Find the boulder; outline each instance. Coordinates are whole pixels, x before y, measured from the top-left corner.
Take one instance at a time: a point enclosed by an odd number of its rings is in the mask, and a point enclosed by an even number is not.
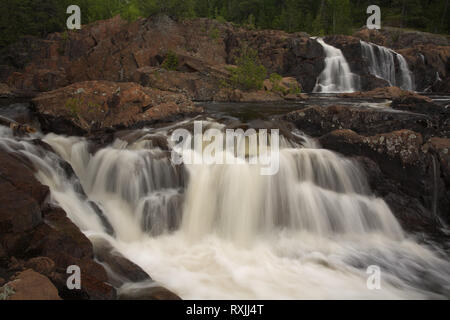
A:
[[[195,107],[193,103],[183,95],[151,88],[147,88],[135,83],[118,83],[106,81],[88,81],[74,84],[54,91],[40,94],[33,101],[44,131],[51,131],[57,133],[83,133],[101,129],[119,127],[129,127],[141,122],[148,122],[160,120],[173,116],[187,115],[201,112],[201,108]]]
[[[57,290],[50,280],[46,277],[30,269],[28,269],[20,273],[11,281],[6,284],[3,288],[3,290],[10,290],[10,294],[8,295],[7,300],[61,300],[58,294]],[[9,289],[5,289],[6,286]]]
[[[94,250],[96,259],[105,266],[108,273],[109,281],[116,287],[120,287],[124,284],[130,282],[136,282],[151,281],[150,276],[138,266],[124,257],[124,256],[115,250],[110,243],[105,240],[94,240]]]
[[[119,300],[182,300],[179,296],[165,288],[159,286],[153,282],[148,281],[143,283],[132,285],[129,287],[122,288],[119,293]]]

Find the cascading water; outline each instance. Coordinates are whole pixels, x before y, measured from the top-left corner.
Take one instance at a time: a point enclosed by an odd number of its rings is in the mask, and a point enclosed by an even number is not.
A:
[[[171,127],[139,130],[125,134],[109,145],[91,155],[89,140],[59,136],[52,134],[20,139],[14,137],[8,128],[0,126],[0,148],[28,157],[36,165],[38,179],[50,187],[53,201],[63,207],[70,217],[91,240],[106,239],[122,254],[142,267],[158,282],[186,299],[259,299],[436,298],[450,296],[450,264],[428,249],[407,238],[384,201],[372,196],[362,171],[354,162],[319,147],[308,137],[293,141],[283,138],[280,144],[280,171],[275,176],[261,176],[258,166],[247,164],[225,165],[173,165],[170,161],[170,151],[173,145],[167,138],[175,127],[191,126],[189,120]],[[366,268],[375,264],[382,269],[381,290],[368,290]],[[41,138],[55,150],[55,155],[30,142],[31,138]],[[62,160],[69,162],[76,174],[70,177],[62,167]],[[101,218],[88,202],[95,202],[104,214]],[[223,131],[226,126],[209,122]]]
[[[325,43],[324,40],[319,38],[317,40],[322,46],[325,52],[325,68],[319,76],[317,80],[316,85],[313,92],[318,93],[353,92],[359,89],[359,78],[357,74],[352,73],[348,64],[341,50]]]
[[[367,59],[370,73],[378,77],[387,81],[392,86],[398,86],[406,90],[415,90],[412,77],[412,73],[409,69],[407,62],[403,56],[388,48],[374,44],[360,41],[362,50],[363,58]],[[398,72],[397,71],[396,62],[397,60]]]

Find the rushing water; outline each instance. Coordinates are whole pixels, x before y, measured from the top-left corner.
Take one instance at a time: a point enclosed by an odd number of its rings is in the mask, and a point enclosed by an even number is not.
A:
[[[325,52],[325,68],[319,76],[315,87],[313,91],[319,93],[353,92],[359,89],[359,78],[357,74],[352,73],[348,64],[341,50],[325,43],[324,40],[319,38],[317,40],[322,46]]]
[[[37,178],[50,187],[53,201],[61,206],[68,215],[93,242],[105,238],[125,256],[139,265],[151,275],[154,280],[186,299],[372,299],[441,298],[450,296],[450,264],[435,251],[417,243],[404,232],[384,201],[373,196],[358,164],[335,153],[321,148],[315,141],[294,130],[284,135],[280,143],[280,170],[275,176],[262,176],[257,165],[244,164],[226,165],[173,165],[169,154],[174,145],[168,138],[175,128],[192,128],[192,119],[167,126],[124,132],[110,145],[101,148],[93,154],[90,142],[82,138],[38,134],[32,138],[41,138],[57,152],[48,152],[31,143],[31,138],[16,139],[8,128],[0,126],[0,148],[28,157],[38,169]],[[249,126],[232,118],[226,119],[222,117],[203,119],[207,127],[223,131],[230,126]],[[381,290],[368,290],[366,268],[375,264],[381,268]],[[62,167],[62,159],[72,164],[75,175],[69,175]]]
[[[415,90],[412,74],[404,57],[391,49],[371,43],[360,41],[362,50],[363,56],[368,62],[369,71],[376,76],[387,81],[392,86],[397,86],[407,90]]]

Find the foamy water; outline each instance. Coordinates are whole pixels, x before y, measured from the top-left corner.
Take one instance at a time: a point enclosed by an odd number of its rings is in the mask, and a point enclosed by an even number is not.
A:
[[[126,136],[92,155],[88,152],[89,141],[49,134],[44,139],[59,155],[46,152],[26,141],[13,138],[8,128],[0,129],[0,147],[15,151],[29,158],[39,170],[37,178],[50,187],[53,201],[63,207],[69,216],[94,243],[100,238],[107,239],[125,256],[142,267],[155,281],[186,299],[403,299],[448,298],[450,294],[450,263],[431,249],[418,244],[404,232],[384,201],[372,195],[362,171],[357,164],[330,151],[324,150],[305,136],[303,144],[287,142],[281,144],[279,174],[263,178],[258,169],[247,164],[229,166],[203,165],[173,166],[168,158],[168,152],[156,146],[161,136],[167,137],[173,128],[141,131],[132,138]],[[381,268],[381,290],[368,290],[366,268],[375,264]],[[95,201],[114,231],[114,236],[108,235],[105,223],[88,202]],[[76,176],[68,177],[61,168],[60,157],[71,164]],[[86,197],[75,186],[82,184]]]

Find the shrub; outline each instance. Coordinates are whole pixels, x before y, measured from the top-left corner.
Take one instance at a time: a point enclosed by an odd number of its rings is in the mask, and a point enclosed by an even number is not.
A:
[[[169,50],[164,61],[161,67],[167,70],[171,70],[173,71],[177,69],[179,62],[178,56],[173,51]]]
[[[266,69],[260,62],[258,56],[257,51],[250,48],[245,44],[239,51],[235,61],[237,67],[228,69],[231,74],[229,80],[231,87],[248,91],[253,90],[258,90],[263,87],[263,83],[266,77],[267,73]]]

